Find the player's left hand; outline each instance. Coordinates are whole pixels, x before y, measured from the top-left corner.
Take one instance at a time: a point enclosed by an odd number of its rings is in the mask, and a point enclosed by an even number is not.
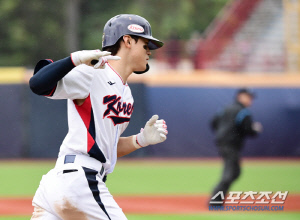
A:
[[[160,143],[166,140],[167,137],[165,136],[168,134],[166,122],[163,119],[159,120],[158,121],[159,116],[157,115],[153,115],[146,124],[144,128],[145,129],[142,129],[140,133],[136,135],[137,144],[142,147],[146,147],[146,146]]]
[[[259,122],[254,122],[252,125],[252,129],[258,133],[261,133],[263,131],[263,127],[261,123]]]

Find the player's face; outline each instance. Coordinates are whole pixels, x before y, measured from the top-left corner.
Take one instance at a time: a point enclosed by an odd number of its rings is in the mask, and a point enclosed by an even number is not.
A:
[[[143,71],[146,69],[146,65],[148,62],[149,58],[151,54],[148,44],[149,40],[148,39],[140,38],[139,38],[137,42],[133,45],[132,50],[133,57],[134,67],[133,71]]]
[[[238,101],[242,103],[245,107],[249,107],[251,106],[253,101],[253,97],[251,95],[244,93],[240,94],[238,97]]]

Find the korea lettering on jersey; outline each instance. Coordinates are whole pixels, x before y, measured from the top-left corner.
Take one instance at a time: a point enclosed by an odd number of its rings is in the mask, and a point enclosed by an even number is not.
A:
[[[104,69],[95,69],[86,65],[81,65],[76,67],[72,70],[62,79],[58,83],[54,93],[49,99],[68,99],[68,119],[69,131],[60,148],[59,156],[71,154],[81,154],[88,155],[102,162],[107,174],[113,171],[117,158],[117,146],[119,138],[128,125],[133,111],[133,98],[128,84],[124,82],[118,73],[107,63]],[[85,99],[84,103],[79,106],[75,104],[74,99]]]

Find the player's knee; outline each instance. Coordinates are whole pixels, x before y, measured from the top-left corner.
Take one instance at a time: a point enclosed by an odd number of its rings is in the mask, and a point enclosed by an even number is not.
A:
[[[239,177],[240,173],[239,171],[235,171],[231,173],[224,178],[223,178],[222,182],[224,183],[222,184],[229,185]]]
[[[240,169],[238,169],[233,173],[232,178],[233,181],[237,179],[240,175]]]

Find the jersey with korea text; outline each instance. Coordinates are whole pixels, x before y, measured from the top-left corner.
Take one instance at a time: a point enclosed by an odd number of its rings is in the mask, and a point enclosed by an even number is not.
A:
[[[107,63],[104,69],[95,69],[86,65],[80,65],[71,70],[65,77],[58,82],[56,89],[51,99],[68,99],[68,121],[69,131],[60,148],[59,156],[71,154],[81,154],[88,155],[102,162],[107,174],[113,171],[117,158],[117,146],[120,136],[124,131],[128,125],[133,111],[133,98],[128,84],[124,83],[120,75]],[[74,99],[85,99],[84,103],[79,106],[75,104]]]

